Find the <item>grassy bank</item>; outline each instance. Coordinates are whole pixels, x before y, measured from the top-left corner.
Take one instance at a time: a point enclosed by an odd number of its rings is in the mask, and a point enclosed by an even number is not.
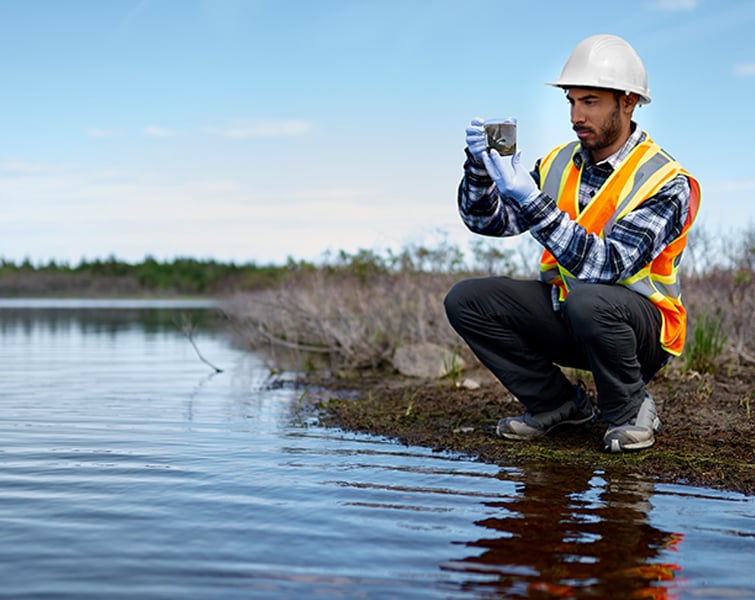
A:
[[[755,402],[755,325],[752,318],[755,307],[755,244],[740,244],[741,253],[729,255],[727,262],[698,262],[684,273],[685,303],[689,312],[689,331],[684,355],[659,375],[650,385],[666,427],[652,451],[616,457],[598,451],[605,423],[546,438],[532,444],[510,444],[495,437],[493,428],[499,417],[522,412],[521,406],[482,368],[447,323],[441,301],[452,284],[462,278],[495,273],[525,276],[506,255],[494,256],[493,264],[477,261],[475,269],[462,266],[448,248],[435,253],[433,269],[426,268],[428,252],[406,254],[401,261],[365,253],[283,280],[279,285],[231,297],[225,308],[239,338],[249,347],[268,352],[274,364],[303,370],[311,386],[303,402],[326,425],[392,437],[405,443],[466,453],[484,460],[508,465],[536,461],[589,464],[597,468],[628,471],[669,481],[754,493],[755,420],[752,413]],[[453,372],[442,380],[422,380],[397,376],[390,365],[398,346],[430,341],[445,347],[470,365],[470,373]],[[482,384],[475,391],[458,386],[462,378],[471,375]],[[572,377],[586,379],[594,399],[589,373],[571,372]]]

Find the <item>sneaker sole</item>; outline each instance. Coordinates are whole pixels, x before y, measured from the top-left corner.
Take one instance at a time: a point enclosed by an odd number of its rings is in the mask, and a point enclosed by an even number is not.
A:
[[[560,422],[544,430],[540,433],[533,435],[521,435],[514,432],[501,431],[500,425],[496,427],[496,434],[502,438],[514,441],[524,441],[537,439],[546,435],[558,428],[565,426],[570,426],[581,425],[593,421],[596,417],[594,410],[591,415],[578,419],[573,419]]]
[[[545,433],[534,435],[528,436],[524,435],[520,435],[512,432],[501,432],[498,427],[496,430],[498,437],[509,440],[514,441],[528,441],[536,439],[543,437]]]
[[[654,445],[655,441],[654,437],[650,439],[629,444],[624,444],[622,445],[618,439],[612,439],[610,445],[604,446],[605,450],[611,453],[620,453],[630,451],[635,451],[648,448]]]
[[[621,444],[620,440],[616,439],[611,439],[609,444],[604,445],[605,450],[611,453],[617,453],[640,450],[648,448],[654,445],[655,441],[654,434],[650,439],[627,444]],[[653,423],[652,430],[655,434],[659,432],[662,424],[660,419],[656,417]]]

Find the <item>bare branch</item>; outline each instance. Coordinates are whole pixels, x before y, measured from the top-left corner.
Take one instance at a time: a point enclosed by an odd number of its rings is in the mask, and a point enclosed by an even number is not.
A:
[[[194,325],[188,316],[182,313],[181,318],[181,323],[180,328],[183,333],[191,344],[195,351],[199,359],[211,368],[218,374],[224,371],[206,359],[201,353],[193,338]]]

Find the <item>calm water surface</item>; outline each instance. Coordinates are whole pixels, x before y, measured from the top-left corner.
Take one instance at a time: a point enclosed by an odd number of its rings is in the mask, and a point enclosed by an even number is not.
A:
[[[10,598],[202,598],[755,598],[755,498],[703,489],[656,484],[644,479],[618,479],[605,472],[561,467],[505,469],[378,439],[308,426],[292,418],[302,392],[273,378],[262,357],[236,350],[212,326],[212,311],[196,305],[105,303],[0,301],[0,536],[0,596]],[[174,324],[183,313],[197,322],[195,339],[204,356],[224,371],[214,375]]]

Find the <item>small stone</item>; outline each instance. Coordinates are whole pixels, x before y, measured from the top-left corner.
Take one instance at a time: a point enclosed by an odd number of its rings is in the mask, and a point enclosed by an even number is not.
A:
[[[480,383],[472,379],[467,378],[461,383],[461,387],[466,388],[464,389],[474,390],[478,389],[481,387]]]
[[[459,433],[473,433],[475,430],[475,428],[470,426],[465,426],[463,427],[455,428],[452,432],[456,434]]]

